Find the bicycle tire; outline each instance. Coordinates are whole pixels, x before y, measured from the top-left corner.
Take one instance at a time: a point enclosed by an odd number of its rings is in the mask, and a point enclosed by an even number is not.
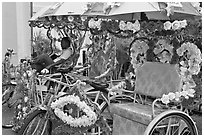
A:
[[[168,122],[169,122],[167,128],[165,127],[167,129],[163,129],[164,133],[165,131],[167,132],[171,131],[171,132],[179,134],[185,134],[190,132],[191,135],[198,135],[197,127],[196,127],[195,123],[190,116],[189,116],[185,113],[181,111],[175,110],[168,110],[170,111],[166,111],[160,114],[153,119],[147,127],[144,133],[146,135],[150,135],[162,133],[156,130],[160,128],[160,130],[161,132],[161,129],[160,127],[164,126],[167,119],[175,116],[176,117],[181,119],[182,125],[185,121],[185,124],[190,127],[188,127],[182,128],[184,129],[180,132],[178,131],[180,131],[179,127],[181,126],[180,123],[176,125],[175,123],[173,124],[172,128],[175,127],[177,127],[173,129],[175,130],[168,130],[171,126],[169,128],[169,123],[172,124],[169,121],[173,121],[170,119]],[[178,122],[178,120],[174,120],[177,122]],[[160,125],[158,124],[162,124],[162,126]],[[157,128],[158,125],[159,128]],[[180,126],[177,126],[178,125]],[[190,129],[187,129],[188,128]]]
[[[34,118],[36,118],[41,115],[43,115],[44,118],[44,115],[48,112],[45,110],[36,110],[34,111],[28,115],[28,117],[24,120],[23,124],[24,123],[20,130],[18,132],[19,135],[27,135],[29,134],[25,134],[25,132],[32,121],[36,119]],[[50,120],[47,120],[47,122],[48,122],[46,126],[48,135],[51,135],[52,129],[52,125]]]

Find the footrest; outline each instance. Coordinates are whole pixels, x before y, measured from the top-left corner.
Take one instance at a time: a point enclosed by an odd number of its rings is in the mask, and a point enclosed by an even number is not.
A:
[[[146,128],[153,119],[151,106],[134,103],[128,103],[124,104],[112,104],[110,109],[112,114],[113,114],[113,134],[116,135],[138,135],[142,135],[144,132]],[[158,113],[159,113],[163,110],[158,110],[155,111]]]
[[[139,122],[139,123],[143,123],[143,124],[147,125],[151,122],[152,118],[152,110],[151,106],[138,104],[136,103],[127,103],[125,104],[115,104],[111,105],[111,113],[115,114],[128,119]]]

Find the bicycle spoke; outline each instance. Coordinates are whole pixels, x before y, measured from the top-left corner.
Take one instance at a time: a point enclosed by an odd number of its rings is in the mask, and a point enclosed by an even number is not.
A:
[[[34,135],[35,135],[35,134],[38,130],[39,125],[40,127],[41,120],[41,118],[38,122],[36,127],[33,133],[31,134]]]
[[[29,124],[26,128],[23,133],[23,135],[28,135],[30,130],[32,129],[32,126],[35,121],[36,118],[34,118],[31,122],[30,124],[29,122]],[[25,131],[26,131],[26,132],[25,133]]]
[[[171,126],[172,117],[171,119],[170,117],[167,128],[166,135],[170,134]]]

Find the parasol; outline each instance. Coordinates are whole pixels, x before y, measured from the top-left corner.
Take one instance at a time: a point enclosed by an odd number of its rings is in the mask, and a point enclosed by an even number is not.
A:
[[[117,2],[119,3],[114,3],[118,5],[116,5],[111,7],[109,14],[108,12],[108,16],[112,18],[112,19],[123,20],[139,20],[143,17],[141,16],[143,12],[160,12],[160,8],[158,2]]]
[[[174,2],[168,3],[162,2],[158,2],[159,6],[161,11],[160,12],[156,11],[157,12],[146,12],[146,16],[150,19],[165,20],[175,20],[190,19],[194,19],[194,17],[201,17],[201,15],[197,9],[190,3],[192,2]]]
[[[43,8],[38,12],[29,20],[30,22],[39,20],[44,18],[45,17],[57,16],[70,15],[82,15],[86,10],[87,2],[58,2],[56,3],[55,3],[44,8]]]
[[[192,2],[113,2],[108,4],[106,3],[100,3],[100,5],[96,6],[88,11],[84,13],[84,15],[91,16],[95,15],[97,17],[101,18],[105,18],[117,20],[124,20],[128,21],[133,20],[169,20],[184,19],[193,18],[197,16],[201,16],[201,15],[198,11],[191,3]]]

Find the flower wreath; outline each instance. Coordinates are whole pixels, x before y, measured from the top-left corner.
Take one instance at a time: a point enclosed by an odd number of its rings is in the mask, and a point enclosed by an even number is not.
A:
[[[54,113],[65,123],[73,127],[80,127],[85,126],[83,127],[90,126],[95,123],[97,119],[97,115],[96,114],[84,101],[80,101],[80,98],[77,96],[72,95],[68,95],[68,96],[61,97],[57,100],[51,104],[51,108],[54,109]],[[87,115],[84,115],[78,118],[74,118],[70,115],[65,114],[62,109],[66,104],[75,104]]]
[[[177,49],[177,53],[180,57],[184,58],[179,62],[179,71],[178,69],[182,82],[181,92],[176,92],[174,93],[170,92],[170,93],[166,95],[164,94],[161,99],[162,103],[167,104],[171,102],[172,100],[179,101],[183,96],[185,99],[189,99],[189,97],[194,97],[195,91],[195,89],[193,89],[196,85],[192,78],[192,75],[197,75],[200,71],[200,63],[202,62],[201,55],[202,57],[200,49],[194,44],[189,42],[185,43],[183,43],[180,48]]]
[[[182,44],[181,47],[176,50],[176,54],[180,57],[180,62],[175,66],[178,66],[178,72],[181,78],[182,83],[181,87],[181,91],[174,92],[176,93],[171,92],[167,94],[163,94],[163,95],[160,99],[162,103],[167,104],[174,100],[177,101],[181,101],[182,98],[189,99],[189,97],[194,97],[196,84],[195,83],[192,77],[192,75],[197,75],[200,71],[200,65],[202,61],[201,56],[202,56],[201,53],[200,49],[193,43],[189,42],[186,42]],[[137,43],[135,47],[134,44],[131,49],[131,50],[135,52],[131,52],[131,64],[132,64],[135,71],[136,72],[138,67],[139,67],[145,62],[145,58],[138,58],[138,54],[141,53],[142,53],[146,56],[148,48],[148,46],[145,46],[145,44],[139,48],[140,43]],[[168,50],[172,54],[173,47],[170,45],[169,44],[165,45],[163,43],[163,47],[159,47],[162,49],[158,49],[157,47],[153,49],[154,54],[156,54],[160,52],[164,49]],[[161,62],[166,63],[162,61],[163,59],[162,57],[160,61]],[[172,58],[172,55],[171,54],[170,59]],[[162,42],[164,42],[163,39]]]

